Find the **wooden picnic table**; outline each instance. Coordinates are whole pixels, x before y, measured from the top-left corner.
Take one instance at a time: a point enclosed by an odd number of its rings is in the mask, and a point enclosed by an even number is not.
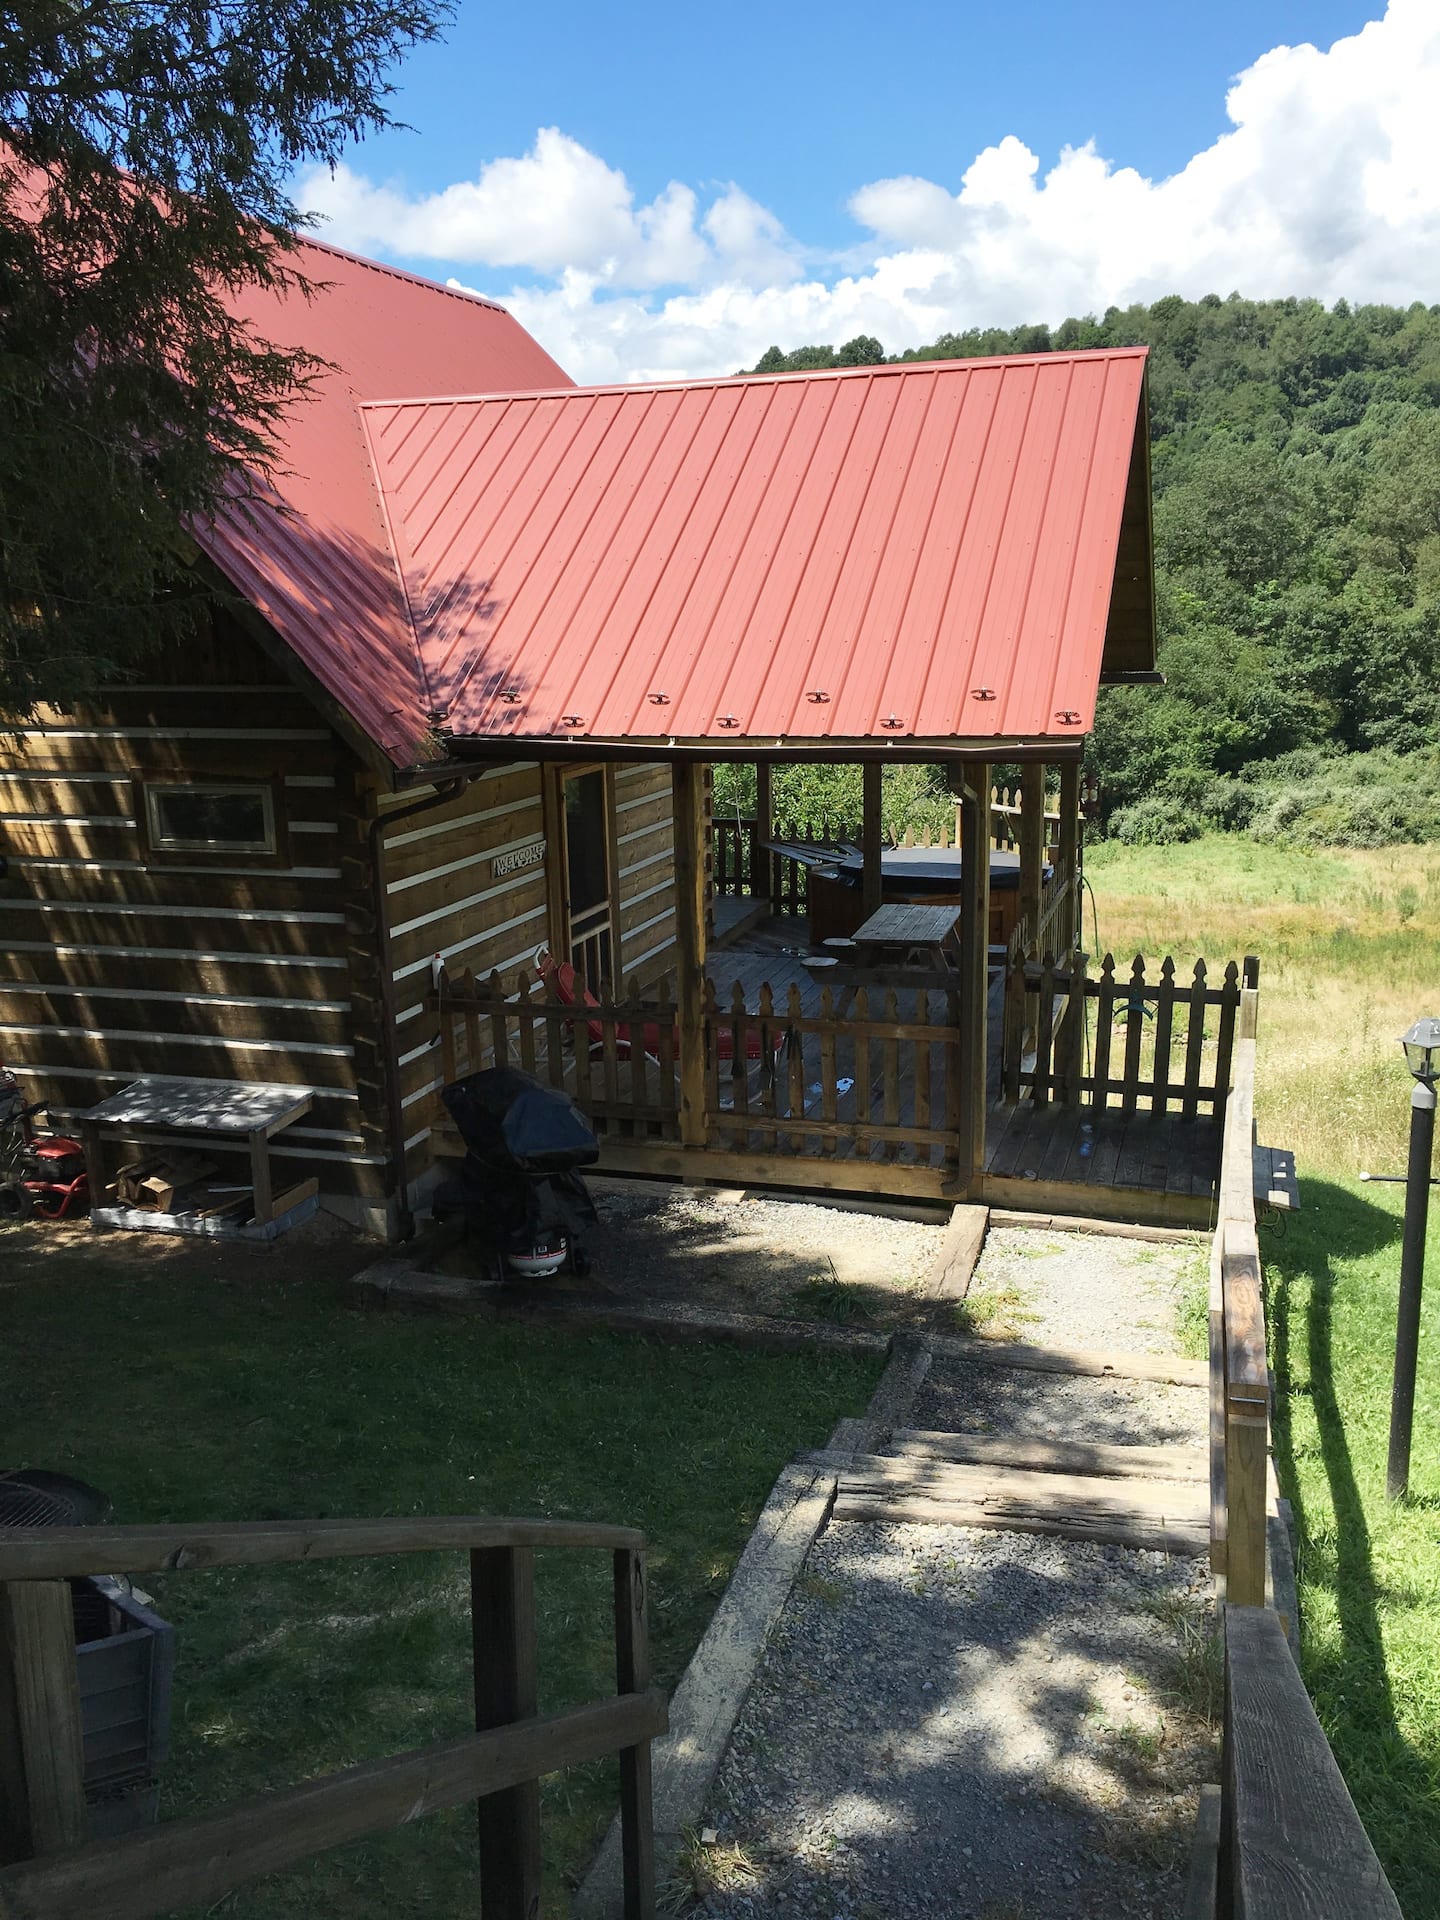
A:
[[[151,1133],[193,1133],[243,1140],[249,1149],[253,1194],[253,1218],[258,1225],[268,1225],[277,1215],[268,1144],[274,1135],[311,1110],[314,1092],[303,1085],[246,1082],[176,1076],[145,1076],[78,1115],[82,1127],[92,1197],[104,1193],[101,1141],[104,1132],[138,1137]],[[309,1180],[281,1197],[281,1212],[316,1190],[316,1182]]]
[[[881,905],[853,934],[856,965],[863,968],[917,967],[943,977],[958,966],[960,954],[960,911],[953,905],[932,906],[892,903]]]

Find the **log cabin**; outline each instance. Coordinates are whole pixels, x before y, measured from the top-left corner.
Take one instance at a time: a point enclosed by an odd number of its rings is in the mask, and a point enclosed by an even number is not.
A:
[[[274,1145],[276,1160],[319,1181],[324,1205],[381,1236],[407,1233],[446,1144],[435,1092],[446,1076],[507,1056],[570,1086],[593,1116],[615,1169],[925,1194],[978,1193],[983,1182],[996,1007],[987,940],[968,940],[942,993],[908,981],[909,1003],[832,993],[798,926],[750,961],[717,943],[707,772],[718,760],[785,761],[858,761],[866,767],[865,873],[880,874],[879,770],[902,758],[946,765],[961,804],[960,925],[989,927],[989,766],[1019,763],[1043,813],[1043,766],[1060,772],[1062,884],[1043,896],[1038,837],[1021,835],[1021,914],[1035,958],[1045,924],[1062,959],[1078,946],[1078,775],[1101,681],[1154,677],[1154,627],[1144,349],[580,389],[499,305],[306,241],[301,262],[314,295],[247,295],[257,332],[320,355],[331,368],[286,420],[279,477],[259,502],[192,528],[196,569],[216,590],[204,631],[79,711],[43,710],[0,754],[1,1055],[32,1097],[75,1111],[143,1074],[291,1083],[313,1090],[313,1108]]]

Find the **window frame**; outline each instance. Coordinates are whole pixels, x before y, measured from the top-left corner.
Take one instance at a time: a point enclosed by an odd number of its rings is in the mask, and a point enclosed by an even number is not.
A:
[[[290,854],[285,812],[283,782],[277,779],[152,773],[133,773],[134,817],[147,858],[158,862],[268,868],[289,864]],[[178,844],[163,837],[154,801],[157,788],[208,795],[232,792],[262,796],[267,831],[267,845],[212,842]]]

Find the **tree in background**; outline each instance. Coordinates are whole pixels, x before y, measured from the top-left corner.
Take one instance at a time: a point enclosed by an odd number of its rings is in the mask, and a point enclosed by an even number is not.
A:
[[[192,618],[201,592],[185,562],[182,524],[268,469],[278,416],[302,399],[318,363],[258,339],[232,314],[225,295],[246,286],[301,287],[292,257],[300,216],[284,185],[303,160],[335,161],[349,140],[389,123],[387,69],[411,45],[435,37],[445,13],[440,0],[224,0],[199,8],[168,0],[42,0],[11,9],[0,56],[0,494],[0,711],[23,716],[40,700],[66,702],[121,672],[151,645]]]
[[[1311,299],[1256,301],[1210,294],[1195,302],[1174,297],[1045,326],[958,331],[897,357],[905,362],[1148,344],[1159,652],[1166,687],[1103,692],[1091,748],[1111,829],[1139,839],[1185,838],[1213,825],[1368,843],[1387,837],[1440,837],[1440,306],[1324,305]],[[773,347],[761,365],[783,370],[800,360]]]

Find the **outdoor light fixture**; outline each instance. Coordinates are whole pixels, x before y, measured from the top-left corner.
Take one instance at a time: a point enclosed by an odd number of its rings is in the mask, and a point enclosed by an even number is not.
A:
[[[1099,818],[1100,808],[1100,787],[1098,777],[1093,770],[1087,770],[1084,774],[1081,786],[1080,806],[1083,817],[1088,821],[1094,821]]]
[[[1436,1056],[1440,1051],[1440,1019],[1429,1017],[1418,1020],[1400,1040],[1414,1083],[1411,1095],[1411,1120],[1397,1315],[1396,1351],[1387,1470],[1387,1495],[1393,1499],[1403,1498],[1408,1488],[1423,1281],[1423,1270],[1436,1108]]]
[[[1400,1039],[1411,1074],[1423,1086],[1433,1088],[1437,1069],[1436,1055],[1440,1053],[1440,1019],[1429,1017],[1418,1020]]]

